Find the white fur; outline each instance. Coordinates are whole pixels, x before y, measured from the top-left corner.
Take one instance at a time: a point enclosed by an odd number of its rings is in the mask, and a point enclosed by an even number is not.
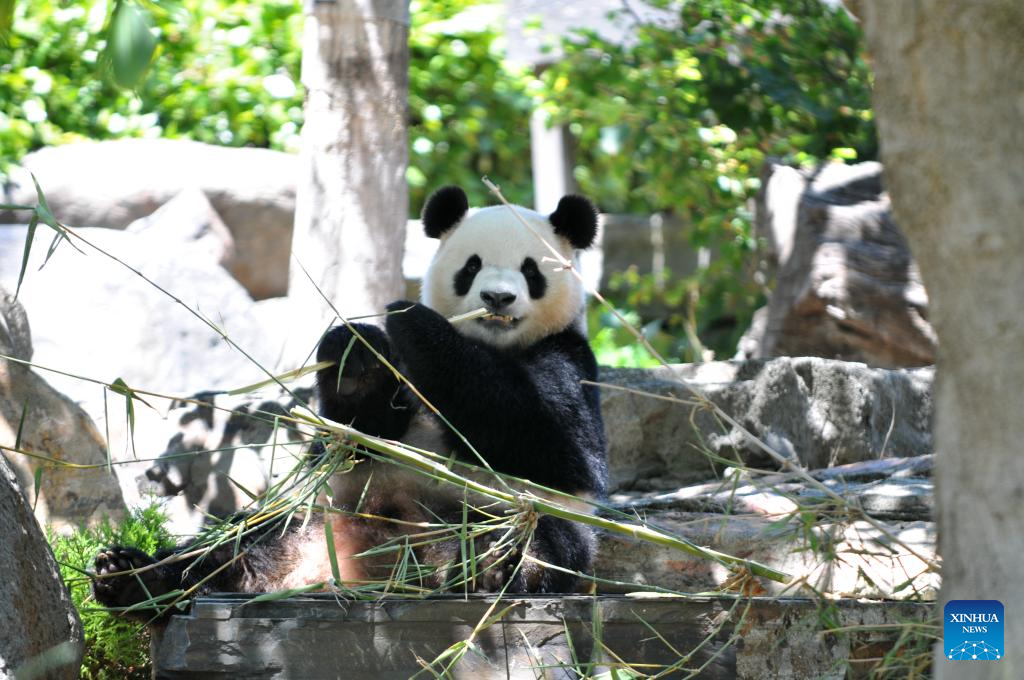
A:
[[[533,227],[534,233],[520,222],[509,207],[502,205],[468,211],[460,223],[443,234],[440,245],[426,273],[421,298],[424,304],[447,317],[472,311],[485,305],[479,294],[485,290],[509,292],[516,294],[516,300],[502,313],[520,320],[512,329],[496,329],[471,320],[456,324],[460,332],[500,347],[526,347],[549,335],[560,332],[574,323],[582,324],[584,293],[582,285],[572,272],[563,270],[538,235],[557,250],[561,256],[576,263],[574,250],[567,240],[557,235],[546,216],[516,205],[515,210]],[[454,276],[474,253],[482,259],[482,266],[466,296],[457,296],[454,290]],[[530,297],[526,280],[520,269],[526,257],[533,258],[547,281],[546,293],[536,301]]]

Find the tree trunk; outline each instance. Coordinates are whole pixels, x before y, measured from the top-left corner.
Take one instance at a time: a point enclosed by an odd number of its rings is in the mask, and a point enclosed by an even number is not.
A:
[[[298,184],[289,294],[302,317],[300,326],[309,343],[303,349],[308,352],[333,314],[324,297],[344,316],[382,312],[385,304],[400,297],[404,289],[401,267],[408,207],[405,173],[408,160],[406,122],[408,82],[408,0],[307,0],[307,14],[303,46],[302,81],[307,91]],[[315,288],[299,265],[309,273]]]
[[[943,561],[942,604],[953,599],[998,599],[1006,609],[1004,658],[996,663],[952,663],[936,648],[936,678],[1024,678],[1024,659],[1016,652],[1024,647],[1024,527],[1019,516],[1024,493],[1024,400],[1021,387],[1024,383],[1024,317],[1021,300],[1024,293],[1024,126],[1024,4],[1019,0],[923,0],[909,1],[870,0],[859,6],[875,67],[875,103],[889,188],[897,220],[904,228],[933,301],[932,314],[939,341],[935,423],[939,546]]]

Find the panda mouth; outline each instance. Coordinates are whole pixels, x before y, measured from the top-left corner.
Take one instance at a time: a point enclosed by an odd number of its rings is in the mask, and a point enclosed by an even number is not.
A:
[[[482,325],[487,328],[497,330],[510,330],[514,328],[520,323],[521,319],[506,315],[489,313],[485,316],[477,319],[477,323]]]

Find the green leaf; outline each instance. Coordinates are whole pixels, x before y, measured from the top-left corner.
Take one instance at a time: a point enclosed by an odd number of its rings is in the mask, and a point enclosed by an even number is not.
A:
[[[156,46],[156,39],[151,32],[149,12],[129,0],[121,0],[116,7],[108,31],[107,56],[115,83],[121,87],[131,89],[140,81],[148,69]]]
[[[41,488],[42,478],[44,466],[41,464],[35,468],[33,477],[34,479],[34,495],[32,507],[34,512],[36,507]]]
[[[22,442],[23,430],[28,409],[29,399],[25,400],[20,418],[14,446],[15,449],[20,450]]]
[[[0,42],[6,43],[8,37],[9,37],[13,23],[13,18],[15,6],[15,0],[0,0]]]
[[[133,400],[134,396],[134,392],[121,378],[117,378],[110,384],[109,388],[116,393],[123,395],[126,399],[126,410],[130,433],[134,438],[135,414]]]
[[[17,300],[23,280],[24,275],[26,270],[35,231],[39,221],[37,215],[34,214],[28,226],[25,245],[23,253],[22,263],[16,288],[14,299]]]
[[[243,603],[241,606],[259,602],[274,601],[288,598],[297,595],[321,589],[326,585],[322,581],[304,586],[278,591],[266,593],[258,595]]]
[[[39,269],[42,270],[52,256],[60,242],[66,237],[62,231],[57,231],[49,247],[43,262]]]
[[[335,584],[341,584],[339,563],[338,562],[333,534],[333,524],[329,519],[325,519],[324,525],[325,535],[332,572]]]

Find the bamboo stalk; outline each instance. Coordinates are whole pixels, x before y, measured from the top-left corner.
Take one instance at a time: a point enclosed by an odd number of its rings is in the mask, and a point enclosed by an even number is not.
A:
[[[323,418],[302,407],[294,407],[290,413],[296,418],[342,436],[358,444],[419,470],[432,477],[472,491],[490,499],[502,502],[512,506],[526,506],[541,513],[593,526],[611,532],[683,551],[694,556],[715,561],[728,566],[748,569],[751,573],[782,583],[788,583],[792,576],[757,562],[740,558],[707,548],[703,548],[681,538],[644,526],[605,518],[572,510],[549,500],[525,492],[513,493],[498,490],[454,472],[444,465],[396,443],[365,434],[349,426]]]

